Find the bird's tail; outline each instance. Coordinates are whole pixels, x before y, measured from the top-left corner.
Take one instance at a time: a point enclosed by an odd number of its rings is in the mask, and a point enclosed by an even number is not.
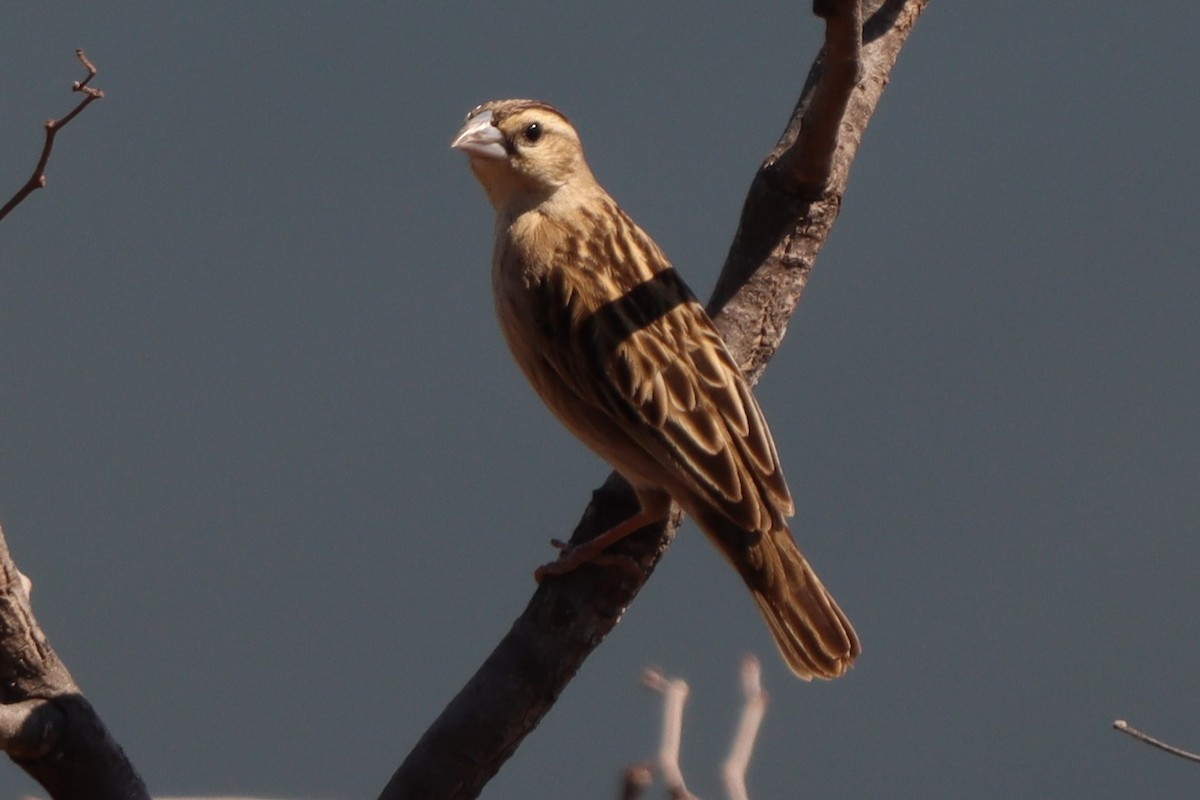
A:
[[[783,657],[796,675],[805,680],[813,678],[832,679],[844,674],[861,651],[860,642],[851,624],[798,548],[790,532],[785,526],[770,532],[747,532],[727,523],[701,526],[717,541],[727,559],[736,567],[751,591]]]

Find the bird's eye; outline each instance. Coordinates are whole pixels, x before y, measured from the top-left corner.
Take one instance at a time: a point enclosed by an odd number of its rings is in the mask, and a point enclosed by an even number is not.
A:
[[[527,125],[523,132],[523,138],[530,143],[536,143],[541,137],[543,133],[543,128],[539,123],[534,122]]]

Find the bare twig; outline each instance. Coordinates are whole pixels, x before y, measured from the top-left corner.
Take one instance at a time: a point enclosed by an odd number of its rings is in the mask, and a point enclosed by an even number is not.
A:
[[[754,382],[778,347],[816,257],[835,221],[853,158],[904,42],[928,0],[887,0],[867,17],[862,28],[860,61],[840,118],[828,124],[833,136],[799,136],[799,127],[824,79],[845,84],[845,75],[825,74],[823,60],[814,65],[787,130],[754,179],[726,263],[708,306],[733,356]],[[507,635],[417,743],[380,796],[382,800],[410,800],[475,797],[543,717],[590,652],[605,638],[641,589],[674,536],[680,517],[677,512],[671,519],[624,539],[612,551],[639,565],[642,574],[590,565],[542,583]],[[637,511],[636,499],[626,482],[614,473],[594,494],[571,540],[574,545],[589,540]],[[813,150],[788,156],[787,161],[802,164],[830,163],[828,177],[816,191],[782,178],[774,163],[792,147]],[[826,52],[842,53],[846,46],[830,41],[846,32],[843,16],[826,24]]]
[[[658,763],[659,769],[671,800],[698,800],[686,787],[680,763],[680,756],[683,722],[683,712],[689,692],[688,684],[681,679],[668,679],[656,670],[646,670],[643,679],[644,684],[664,696],[662,727]]]
[[[72,87],[73,91],[81,93],[85,96],[76,107],[62,118],[49,120],[44,123],[45,135],[44,144],[40,157],[30,178],[0,210],[0,220],[6,217],[12,210],[37,189],[44,188],[47,182],[46,171],[57,133],[68,124],[92,102],[104,97],[104,91],[87,85],[98,72],[82,49],[76,49],[76,55],[87,71],[87,76],[81,81],[75,81]]]
[[[757,734],[766,709],[767,697],[761,686],[761,668],[758,659],[751,654],[742,660],[741,674],[743,709],[728,757],[722,766],[722,777],[729,800],[748,800],[745,777]],[[686,787],[681,767],[680,756],[683,727],[683,710],[689,691],[688,683],[680,679],[667,679],[659,670],[647,669],[643,676],[643,684],[663,695],[663,719],[657,763],[669,796],[673,800],[698,800]],[[625,770],[626,786],[630,775],[637,770],[644,770],[646,783],[637,785],[636,793],[624,797],[637,797],[648,785],[652,771],[649,765],[639,765]]]
[[[761,685],[761,664],[754,655],[747,655],[742,662],[741,674],[744,703],[742,712],[729,755],[722,767],[722,775],[729,800],[748,800],[745,778],[759,728],[765,714],[768,698]]]
[[[1116,720],[1113,724],[1114,728],[1152,746],[1169,753],[1194,762],[1200,762],[1200,754],[1193,753],[1174,746],[1150,736],[1131,726],[1124,720]]]

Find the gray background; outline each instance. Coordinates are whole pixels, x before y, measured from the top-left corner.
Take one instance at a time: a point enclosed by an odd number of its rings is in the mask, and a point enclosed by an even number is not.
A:
[[[54,643],[157,794],[250,792],[309,798],[373,797],[415,740],[523,609],[549,538],[569,531],[606,467],[553,423],[509,361],[492,317],[488,281],[491,214],[462,157],[447,148],[467,109],[494,96],[533,96],[559,104],[580,127],[595,171],[703,296],[713,284],[752,172],[783,126],[821,37],[804,3],[749,3],[697,12],[692,4],[342,6],[310,3],[103,4],[9,4],[0,35],[0,171],[6,195],[27,177],[41,144],[40,122],[70,108],[75,46],[93,56],[108,96],[63,132],[43,190],[0,226],[0,517],[21,566],[36,580],[35,609]],[[856,163],[841,217],[782,349],[759,391],[797,497],[797,535],[861,631],[866,653],[847,680],[810,686],[790,679],[739,582],[690,524],[625,619],[486,793],[490,797],[611,797],[619,768],[654,752],[659,703],[636,683],[642,666],[656,664],[693,682],[684,763],[699,795],[718,797],[717,769],[736,715],[736,665],[745,651],[762,655],[772,702],[749,778],[753,797],[1195,797],[1200,771],[1109,730],[1117,716],[1200,749],[1198,605],[1200,274],[1196,271],[1200,12],[1194,4],[1048,3],[1032,7],[935,1],[909,41]],[[0,763],[0,798],[32,789],[17,769]]]

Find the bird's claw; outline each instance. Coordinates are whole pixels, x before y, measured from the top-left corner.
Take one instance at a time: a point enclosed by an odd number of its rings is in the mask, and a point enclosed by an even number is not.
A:
[[[573,545],[558,539],[551,539],[551,545],[560,551],[559,557],[555,560],[542,565],[535,570],[534,577],[539,584],[548,576],[568,574],[584,564],[594,564],[598,566],[614,566],[640,577],[642,570],[636,559],[627,555],[597,551],[593,552],[587,543],[580,545]]]

